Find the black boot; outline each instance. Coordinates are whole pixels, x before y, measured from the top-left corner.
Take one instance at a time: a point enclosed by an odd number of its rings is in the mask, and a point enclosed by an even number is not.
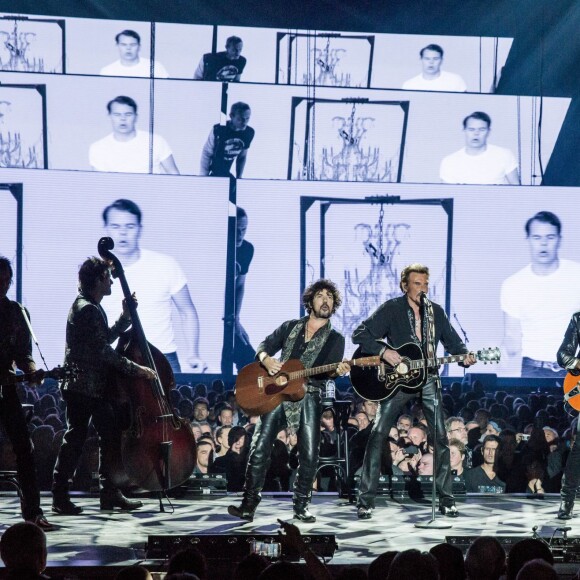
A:
[[[316,517],[310,512],[309,512],[307,503],[298,503],[294,502],[294,519],[298,520],[305,523],[316,523]]]
[[[62,515],[78,515],[83,512],[83,508],[79,506],[74,504],[71,500],[68,492],[53,492],[52,512]]]
[[[119,508],[123,511],[131,511],[139,508],[143,506],[143,502],[139,500],[130,500],[124,496],[119,489],[113,489],[111,490],[101,490],[100,495],[100,509],[104,511],[111,511],[115,508]]]
[[[573,516],[572,512],[574,505],[574,500],[562,500],[559,509],[557,517],[558,519],[565,520],[571,519]]]
[[[241,505],[238,507],[234,505],[228,506],[228,513],[232,516],[249,522],[253,521],[255,511],[257,506],[251,506],[242,501]]]

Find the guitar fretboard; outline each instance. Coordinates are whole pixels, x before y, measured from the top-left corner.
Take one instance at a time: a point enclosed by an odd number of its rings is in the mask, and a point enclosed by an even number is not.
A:
[[[468,356],[473,353],[466,353],[464,354],[456,355],[452,355],[444,357],[415,360],[411,361],[410,369],[415,369],[424,368],[426,362],[428,367],[433,367],[445,364],[457,362],[462,362]]]
[[[288,374],[289,380],[293,380],[312,376],[314,375],[327,373],[336,370],[340,363],[333,363],[331,364],[295,371]],[[346,361],[350,366],[358,366],[363,367],[378,366],[380,363],[380,356],[374,356]]]

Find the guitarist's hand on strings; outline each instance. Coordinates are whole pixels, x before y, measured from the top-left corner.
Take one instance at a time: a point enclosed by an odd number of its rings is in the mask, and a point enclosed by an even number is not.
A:
[[[335,372],[337,377],[339,376],[343,376],[349,373],[351,369],[350,365],[346,361],[342,361],[337,367]]]
[[[282,365],[277,359],[267,356],[262,359],[262,364],[267,371],[269,375],[273,376],[281,370]]]
[[[402,360],[402,358],[396,350],[386,349],[380,357],[387,362],[390,366],[396,367]]]
[[[472,366],[472,365],[476,364],[477,360],[473,354],[471,353],[464,359],[463,364],[466,367]]]

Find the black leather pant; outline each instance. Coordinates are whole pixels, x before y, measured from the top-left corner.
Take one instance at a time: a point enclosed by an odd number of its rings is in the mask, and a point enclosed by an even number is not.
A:
[[[390,429],[394,426],[403,406],[416,395],[400,391],[391,398],[381,402],[370,434],[365,453],[362,470],[358,502],[358,506],[373,508],[380,474],[381,448],[387,444]],[[430,429],[433,434],[436,420],[437,424],[436,464],[437,462],[436,487],[441,505],[454,505],[454,500],[452,493],[452,476],[450,466],[450,453],[444,423],[443,408],[441,402],[441,394],[436,388],[435,380],[429,380],[422,389],[422,407]],[[435,396],[439,402],[436,408],[435,404]]]
[[[12,445],[16,460],[17,477],[22,493],[21,509],[24,520],[31,520],[43,513],[40,504],[40,497],[33,449],[24,412],[14,386],[7,386],[2,389],[2,396],[0,400],[0,420]]]
[[[561,488],[561,497],[562,501],[573,502],[575,501],[576,493],[580,484],[580,438],[577,434],[576,441],[568,457],[565,468]]]
[[[297,441],[299,464],[294,484],[294,505],[300,508],[305,507],[310,501],[313,483],[316,476],[318,465],[320,441],[320,420],[322,411],[320,391],[313,391],[306,394],[303,400],[300,419],[300,425],[297,435]],[[278,433],[287,425],[283,406],[279,405],[276,409],[262,416],[256,426],[251,444],[244,488],[243,505],[249,509],[254,509],[260,501],[260,495],[270,463],[273,445]]]
[[[110,402],[104,399],[88,397],[75,393],[66,393],[65,398],[67,405],[66,413],[67,427],[55,466],[53,477],[53,493],[56,495],[68,493],[71,481],[81,456],[91,420],[97,431],[99,443],[99,474],[101,490],[110,491],[115,489],[110,480],[111,467],[110,463],[115,454],[120,454],[121,444],[121,432],[117,427],[118,419]]]

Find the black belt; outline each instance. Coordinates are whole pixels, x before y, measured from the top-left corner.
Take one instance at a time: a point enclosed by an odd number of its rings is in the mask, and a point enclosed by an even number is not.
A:
[[[528,365],[538,368],[542,368],[550,370],[554,372],[561,372],[564,370],[559,366],[557,362],[545,361],[541,361],[529,358],[530,357],[523,357],[523,362]]]

